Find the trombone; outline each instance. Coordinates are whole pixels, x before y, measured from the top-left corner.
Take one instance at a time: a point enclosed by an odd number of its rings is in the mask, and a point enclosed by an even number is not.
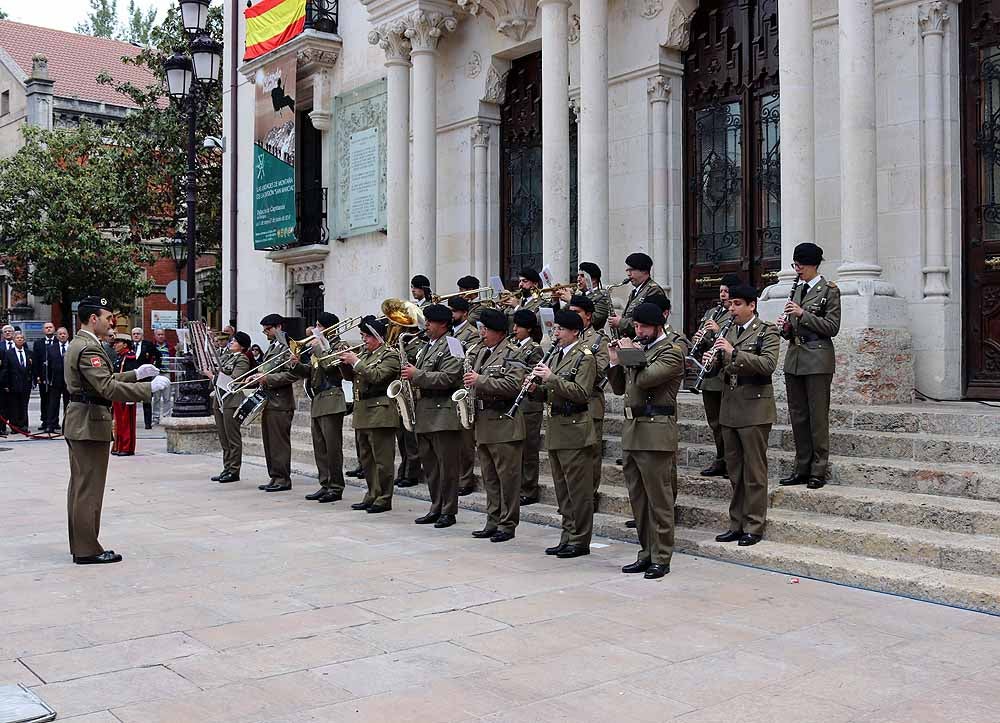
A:
[[[335,325],[328,327],[323,330],[322,334],[328,341],[333,342],[340,336],[356,327],[360,326],[363,317],[357,316],[342,321]],[[289,340],[288,348],[293,356],[300,356],[309,351],[306,347],[313,339],[317,338],[314,333],[300,340]]]
[[[487,286],[472,290],[462,291],[444,295],[432,295],[431,299],[433,303],[437,304],[452,298],[459,297],[464,297],[471,302],[476,301],[481,302],[488,301],[492,301],[494,296],[494,291],[492,287]],[[470,297],[479,297],[481,294],[483,298],[467,298]]]
[[[333,349],[328,353],[322,356],[313,356],[312,362],[313,360],[314,365],[318,365],[327,360],[351,352],[356,352],[365,347],[364,342],[353,346],[347,346],[345,341],[341,343],[345,345],[341,348]]]

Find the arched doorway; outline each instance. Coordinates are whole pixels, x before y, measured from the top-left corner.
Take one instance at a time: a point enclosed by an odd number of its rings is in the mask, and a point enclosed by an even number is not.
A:
[[[693,330],[705,309],[715,303],[722,274],[734,272],[759,288],[775,282],[780,264],[780,163],[777,0],[704,0],[691,21],[689,50],[684,55],[684,89],[685,141],[684,162],[685,194],[686,328]]]

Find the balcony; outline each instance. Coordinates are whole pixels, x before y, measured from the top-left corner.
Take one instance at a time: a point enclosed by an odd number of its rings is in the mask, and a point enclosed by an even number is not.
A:
[[[339,13],[339,0],[306,0],[305,29],[331,34],[338,35]]]
[[[254,82],[257,70],[277,59],[290,55],[296,58],[298,76],[301,81],[316,72],[331,69],[338,59],[342,48],[342,40],[339,34],[339,0],[307,0],[304,27],[303,31],[282,45],[267,53],[242,64],[239,69],[240,73],[250,81]]]
[[[295,245],[324,244],[329,243],[329,232],[327,222],[327,187],[317,187],[301,191],[296,193],[296,210]]]

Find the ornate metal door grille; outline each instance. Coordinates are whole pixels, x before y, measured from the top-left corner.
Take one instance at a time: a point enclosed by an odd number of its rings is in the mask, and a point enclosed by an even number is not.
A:
[[[691,43],[685,57],[685,176],[687,183],[685,210],[687,329],[693,330],[705,309],[717,300],[717,288],[723,274],[733,271],[760,288],[775,281],[780,263],[780,153],[777,48],[777,0],[704,0],[691,23]]]
[[[301,301],[299,308],[300,315],[306,325],[311,326],[317,322],[320,313],[324,311],[324,306],[325,296],[323,284],[319,283],[302,284]]]

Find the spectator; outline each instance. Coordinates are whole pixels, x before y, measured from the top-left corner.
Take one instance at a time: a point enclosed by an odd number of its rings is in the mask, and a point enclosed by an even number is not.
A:
[[[161,371],[161,375],[168,375],[169,369],[168,358],[174,356],[174,349],[167,340],[166,333],[163,329],[153,329],[154,344],[159,356],[159,361],[158,365]],[[171,388],[167,388],[159,392],[154,392],[152,396],[153,414],[153,424],[159,424],[162,417],[167,415],[169,411]]]
[[[14,346],[5,350],[3,359],[2,386],[7,395],[8,401],[8,418],[12,428],[28,431],[28,405],[35,378],[32,366],[31,354],[26,346],[24,334],[18,331],[14,337]]]
[[[250,350],[253,362],[255,367],[260,364],[260,363],[263,358],[263,353],[261,349],[258,344],[253,344]]]
[[[117,456],[130,456],[135,454],[136,434],[136,403],[113,401],[112,406],[114,425],[114,439],[111,454]],[[119,373],[136,369],[140,366],[132,349],[132,340],[126,335],[120,334],[115,337],[115,352],[117,356],[114,370]]]
[[[64,376],[64,365],[63,360],[68,350],[69,344],[69,333],[65,327],[60,327],[55,333],[56,341],[48,349],[48,356],[49,376],[51,380],[48,398],[48,427],[46,431],[53,433],[60,429],[60,411],[64,415],[69,399]]]
[[[159,367],[161,363],[160,355],[153,343],[144,339],[144,333],[142,328],[136,327],[131,330],[132,345],[136,363],[136,368],[144,364],[150,364]],[[144,425],[147,430],[152,428],[152,402],[143,402]]]
[[[44,337],[34,341],[32,349],[33,373],[39,390],[40,402],[41,423],[38,431],[49,431],[51,424],[48,416],[49,410],[49,391],[52,385],[52,373],[48,364],[48,351],[56,342],[55,336],[56,332],[53,322],[46,322],[43,326]]]
[[[13,348],[14,327],[8,324],[3,326],[0,330],[2,337],[0,340],[0,377],[4,372],[6,351]],[[0,382],[0,437],[6,437],[7,421],[11,414],[9,407],[10,405],[9,394],[3,390],[3,384]]]

